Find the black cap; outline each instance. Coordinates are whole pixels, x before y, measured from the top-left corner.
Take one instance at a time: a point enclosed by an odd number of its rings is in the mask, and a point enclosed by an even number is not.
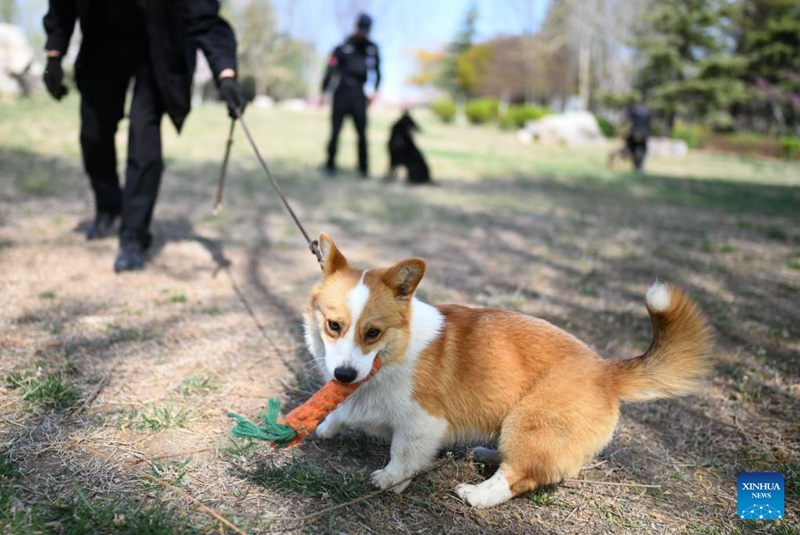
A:
[[[370,31],[372,23],[372,18],[368,15],[363,13],[358,16],[356,25],[358,29],[366,33]]]

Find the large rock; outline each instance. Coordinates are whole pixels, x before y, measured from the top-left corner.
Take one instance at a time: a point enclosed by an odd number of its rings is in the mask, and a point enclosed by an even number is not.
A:
[[[674,139],[663,137],[657,137],[653,136],[648,138],[648,145],[647,150],[650,155],[669,158],[675,158],[679,159],[684,158],[688,155],[689,150],[688,145],[684,140]]]
[[[605,139],[593,114],[583,111],[574,111],[561,114],[547,116],[537,121],[528,122],[518,137],[522,140],[538,139],[542,144],[574,146],[602,145]]]
[[[5,23],[0,23],[0,94],[9,94],[13,95],[28,94],[40,78],[43,71],[42,66],[36,61],[34,51],[30,44],[24,31],[21,27]]]

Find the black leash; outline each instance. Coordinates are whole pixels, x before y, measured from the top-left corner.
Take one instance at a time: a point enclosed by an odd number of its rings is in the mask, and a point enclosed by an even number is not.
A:
[[[289,213],[306,240],[312,253],[315,255],[319,263],[323,264],[323,259],[318,240],[312,240],[301,223],[298,218],[271,172],[267,164],[261,155],[259,150],[250,133],[240,109],[236,108],[235,112],[244,132],[252,147],[260,163]],[[222,195],[230,150],[232,143],[232,138],[236,119],[232,119],[231,125],[217,191],[217,197],[214,208],[216,214],[221,205]]]
[[[231,123],[224,156],[219,179],[213,210],[213,215],[217,215],[221,212],[224,186],[231,147],[233,142],[233,136],[236,119],[231,119]]]

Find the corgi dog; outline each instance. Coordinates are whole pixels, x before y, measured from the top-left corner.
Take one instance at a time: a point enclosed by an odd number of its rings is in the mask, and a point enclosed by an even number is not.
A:
[[[362,381],[369,375],[375,358],[382,359],[382,368],[325,418],[316,431],[320,437],[331,438],[347,427],[357,428],[391,441],[389,464],[370,475],[375,486],[402,493],[413,475],[431,466],[441,447],[458,443],[497,441],[498,449],[476,448],[476,455],[500,462],[496,474],[479,484],[460,484],[454,492],[469,505],[479,508],[496,506],[524,492],[577,476],[583,464],[598,454],[610,441],[618,420],[620,401],[640,401],[684,395],[693,391],[707,374],[712,343],[707,320],[680,288],[656,282],[647,292],[646,302],[654,332],[652,344],[643,355],[627,360],[606,360],[571,334],[543,320],[510,311],[454,305],[432,306],[414,297],[426,266],[422,259],[408,259],[386,268],[362,270],[352,267],[327,234],[320,235],[322,281],[315,286],[304,314],[306,343],[325,377],[346,383]]]

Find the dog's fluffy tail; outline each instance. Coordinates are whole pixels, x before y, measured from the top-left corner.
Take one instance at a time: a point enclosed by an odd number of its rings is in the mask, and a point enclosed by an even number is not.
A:
[[[609,361],[620,399],[628,401],[642,401],[651,399],[678,396],[690,393],[698,387],[706,376],[710,367],[709,359],[713,345],[711,333],[707,320],[690,298],[680,288],[656,282],[646,293],[646,302],[653,328],[653,340],[647,352],[633,359],[618,361]]]

